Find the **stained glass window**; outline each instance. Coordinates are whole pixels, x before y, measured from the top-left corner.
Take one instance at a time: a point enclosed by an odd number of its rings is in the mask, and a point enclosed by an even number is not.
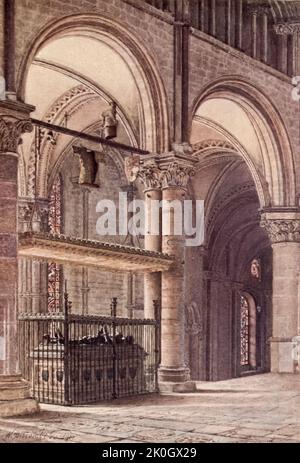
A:
[[[61,177],[58,176],[53,185],[49,199],[49,230],[50,234],[60,234],[62,231],[62,184]],[[62,281],[62,266],[54,262],[48,265],[48,312],[58,312],[60,309]]]
[[[60,234],[62,231],[62,184],[61,177],[57,176],[52,188],[50,195],[49,202],[49,230],[51,234]]]
[[[247,300],[244,296],[241,296],[240,307],[241,312],[240,315],[241,324],[240,325],[240,346],[241,366],[245,366],[249,365],[249,349],[250,345],[249,341],[250,333],[250,328],[249,324],[250,314],[249,304]]]

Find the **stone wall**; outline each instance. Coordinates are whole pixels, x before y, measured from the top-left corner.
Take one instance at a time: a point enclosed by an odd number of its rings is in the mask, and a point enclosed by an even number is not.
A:
[[[123,182],[119,175],[117,168],[111,159],[107,156],[107,161],[100,176],[101,185],[99,189],[87,189],[78,185],[79,165],[77,158],[71,154],[66,158],[61,171],[63,186],[63,231],[66,235],[76,237],[107,242],[112,242],[123,244],[126,237],[99,236],[96,230],[96,224],[100,214],[96,212],[96,205],[100,199],[109,199],[118,204],[118,195]],[[122,272],[112,272],[89,268],[64,266],[64,278],[68,280],[68,290],[70,294],[70,299],[73,303],[73,311],[79,313],[88,313],[110,315],[110,302],[113,297],[118,297],[118,315],[127,315],[127,274]],[[136,275],[136,283],[134,291],[134,301],[140,309],[143,298],[143,287],[141,283],[142,278]],[[87,295],[85,302],[84,297],[85,291]],[[83,198],[87,193],[87,199]]]
[[[172,134],[173,92],[173,32],[170,15],[159,12],[149,5],[143,8],[139,5],[144,2],[133,2],[118,0],[113,0],[109,2],[102,0],[74,0],[70,1],[48,0],[18,0],[16,4],[17,38],[17,69],[19,73],[21,63],[33,42],[45,26],[66,16],[74,14],[95,14],[108,17],[119,23],[130,32],[136,36],[138,42],[144,45],[154,62],[164,85],[168,99],[170,121],[169,130]],[[194,30],[191,37],[190,82],[190,109],[208,83],[224,76],[234,75],[251,83],[271,99],[278,111],[288,132],[294,152],[298,152],[299,144],[298,103],[292,101],[291,95],[292,87],[290,78],[266,65],[255,60],[221,42],[198,31]],[[299,158],[295,156],[296,170],[300,171]],[[298,174],[298,195],[300,191],[300,178]]]
[[[212,38],[202,39],[206,36],[196,31],[192,34],[190,49],[191,53],[190,68],[190,111],[205,87],[218,79],[224,79],[228,76],[232,76],[250,83],[258,90],[268,97],[277,110],[283,121],[292,145],[293,152],[297,153],[299,149],[299,107],[298,103],[292,100],[292,92],[293,86],[290,78],[255,60],[231,48]],[[298,189],[298,195],[300,192],[300,161],[299,156],[294,156],[295,165],[295,171],[297,175]]]
[[[66,1],[60,0],[17,0],[16,5],[17,9],[16,14],[17,28],[17,68],[20,72],[20,66],[25,54],[30,50],[31,45],[44,28],[54,22],[64,17],[81,14],[93,14],[110,18],[120,24],[136,37],[137,42],[144,46],[155,63],[166,89],[169,103],[171,108],[173,97],[173,33],[172,26],[166,22],[121,0],[110,0],[109,2],[105,0],[70,0]]]

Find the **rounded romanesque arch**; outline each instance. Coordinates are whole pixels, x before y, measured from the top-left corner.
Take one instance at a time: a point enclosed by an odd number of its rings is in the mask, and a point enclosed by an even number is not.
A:
[[[165,90],[154,60],[149,52],[143,45],[139,39],[117,22],[102,16],[90,14],[69,16],[56,21],[44,28],[31,44],[24,57],[19,70],[17,82],[17,95],[23,102],[26,98],[26,86],[29,76],[30,68],[41,50],[58,39],[69,38],[75,35],[104,44],[114,57],[119,57],[126,65],[135,85],[139,100],[138,105],[141,138],[140,146],[151,151],[159,153],[167,150],[169,146],[168,119],[168,111]],[[118,79],[119,76],[112,75],[110,79]],[[62,72],[68,73],[67,66]],[[98,82],[89,82],[97,86]],[[85,76],[76,76],[84,79]]]
[[[287,132],[279,113],[265,94],[250,83],[235,76],[229,76],[218,80],[208,85],[194,103],[193,108],[193,126],[191,130],[192,143],[202,141],[197,138],[197,125],[205,127],[207,131],[215,133],[216,139],[229,141],[236,152],[246,163],[252,175],[259,197],[261,208],[272,206],[292,206],[296,204],[295,169],[292,150]]]

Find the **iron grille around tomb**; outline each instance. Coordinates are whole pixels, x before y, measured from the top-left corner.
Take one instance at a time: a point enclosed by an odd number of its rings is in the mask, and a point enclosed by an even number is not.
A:
[[[158,320],[117,318],[115,309],[110,317],[76,315],[67,312],[43,314],[19,314],[19,340],[21,356],[20,365],[23,377],[31,384],[32,394],[39,402],[44,403],[64,405],[80,405],[148,393],[154,393],[158,391],[157,374],[160,352],[160,325]]]

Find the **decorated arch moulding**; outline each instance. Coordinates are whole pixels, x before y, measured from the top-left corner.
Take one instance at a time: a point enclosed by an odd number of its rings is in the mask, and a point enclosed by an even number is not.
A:
[[[63,120],[64,114],[67,112],[70,119],[79,111],[81,107],[91,102],[91,100],[99,98],[99,94],[96,94],[94,90],[88,88],[83,85],[79,85],[69,90],[55,102],[47,112],[44,118],[47,122],[60,124]],[[45,183],[51,183],[53,179],[49,181],[48,175],[49,165],[49,161],[55,149],[54,145],[44,137],[41,148],[41,162],[39,171],[38,186],[38,195],[44,196],[48,190]],[[29,196],[34,194],[35,174],[35,148],[33,142],[31,149],[31,154],[28,169],[28,189],[27,193]],[[137,141],[134,133],[131,129],[130,124],[125,124],[125,130],[133,146],[137,146]],[[113,154],[113,151],[117,157],[116,162],[120,174],[124,169],[120,165],[120,157],[116,155],[117,151],[112,149],[106,149],[107,154]],[[85,129],[86,133],[92,133],[101,128],[98,122]],[[60,167],[65,157],[62,156],[58,163]],[[105,100],[110,100],[106,95]],[[54,169],[56,174],[57,169]],[[73,140],[71,144],[75,141]]]
[[[92,100],[99,97],[92,91],[85,92],[83,86],[79,86],[69,90],[62,96],[56,100],[56,101],[48,111],[43,119],[49,123],[55,123],[59,125],[62,123],[65,111],[70,117],[79,111],[81,107],[85,105]],[[41,154],[38,176],[38,189],[37,194],[43,196],[45,193],[42,186],[46,180],[48,163],[55,148],[53,143],[52,143],[43,135],[48,131],[42,131]],[[30,156],[28,164],[28,187],[27,194],[30,196],[34,195],[35,181],[35,141],[33,140],[30,150]],[[57,135],[53,138],[56,139]]]
[[[228,141],[224,140],[216,139],[207,139],[196,143],[192,146],[193,150],[193,156],[197,156],[203,153],[208,152],[217,152],[232,153],[232,152],[236,153],[234,146]]]
[[[200,145],[202,151],[196,151],[193,156],[199,158],[198,165],[196,165],[197,170],[211,165],[217,162],[221,155],[223,160],[225,159],[231,162],[234,158],[239,157],[245,162],[250,172],[257,190],[257,193],[259,198],[260,206],[263,207],[269,206],[271,202],[270,194],[267,182],[264,176],[257,167],[248,153],[239,141],[228,132],[213,121],[197,116],[197,120],[220,133],[225,140],[220,142],[220,149],[218,146],[214,147],[213,144],[218,145],[217,140],[210,141],[210,146]],[[224,148],[221,147],[224,142]]]
[[[87,101],[90,101],[90,98],[97,97],[92,91],[81,85],[68,90],[65,94],[58,98],[52,106],[47,112],[43,120],[49,123],[56,123],[60,124],[66,111],[70,116]],[[29,196],[33,196],[35,187],[35,140],[33,140],[30,149],[30,155],[27,170],[27,190],[26,194]],[[53,151],[53,144],[49,142],[43,134],[45,134],[46,130],[42,131],[41,156],[44,163]],[[37,191],[37,195],[41,192]],[[39,182],[38,184],[38,190],[39,188]]]
[[[115,52],[122,50],[122,55],[127,54],[126,62],[139,85],[139,92],[143,89],[148,100],[147,104],[152,118],[152,144],[150,151],[158,153],[166,152],[169,146],[169,119],[167,97],[164,85],[159,74],[157,65],[151,51],[142,43],[141,38],[136,36],[125,28],[122,24],[112,20],[107,17],[94,14],[79,14],[65,17],[55,21],[50,25],[41,30],[37,37],[32,41],[25,54],[18,72],[17,87],[17,91],[18,97],[22,100],[25,96],[25,84],[28,77],[29,68],[40,48],[53,39],[64,36],[69,33],[74,33],[82,31],[96,34],[99,38],[105,41],[109,40],[113,43]]]
[[[87,78],[79,73],[64,66],[52,63],[45,60],[35,59],[34,62],[40,66],[55,70],[73,79],[78,81],[79,85],[74,87],[66,92],[62,97],[59,97],[57,101],[48,112],[49,114],[53,111],[52,121],[56,118],[59,112],[60,108],[59,106],[62,105],[61,110],[65,110],[64,106],[68,103],[68,92],[80,94],[89,94],[95,97],[97,95],[107,103],[107,105],[114,100],[114,97],[102,88],[95,82]],[[121,106],[119,102],[117,102],[117,114],[128,133],[135,133],[134,125],[130,123],[130,118],[126,112],[125,108]],[[48,114],[46,116],[47,119]]]
[[[227,204],[228,204],[237,198],[241,195],[248,194],[249,192],[253,193],[256,191],[253,182],[249,181],[251,182],[246,182],[242,184],[237,185],[233,187],[224,194],[220,200],[215,203],[208,214],[207,224],[207,228],[211,228],[210,227],[214,221],[214,220],[221,210],[225,208]]]
[[[236,75],[232,75],[217,79],[213,82],[206,85],[203,89],[200,95],[194,101],[192,114],[195,114],[200,105],[207,99],[222,95],[223,98],[235,99],[236,104],[242,101],[244,105],[248,105],[257,114],[257,120],[268,133],[271,140],[271,149],[264,150],[264,165],[273,166],[276,159],[276,170],[274,171],[269,183],[272,204],[283,205],[294,205],[296,197],[295,165],[291,145],[283,119],[279,112],[269,99],[267,95],[260,89],[256,82],[251,82]],[[259,194],[261,205],[268,204],[268,200],[262,202],[264,187]],[[258,189],[259,182],[259,173],[255,180]]]

